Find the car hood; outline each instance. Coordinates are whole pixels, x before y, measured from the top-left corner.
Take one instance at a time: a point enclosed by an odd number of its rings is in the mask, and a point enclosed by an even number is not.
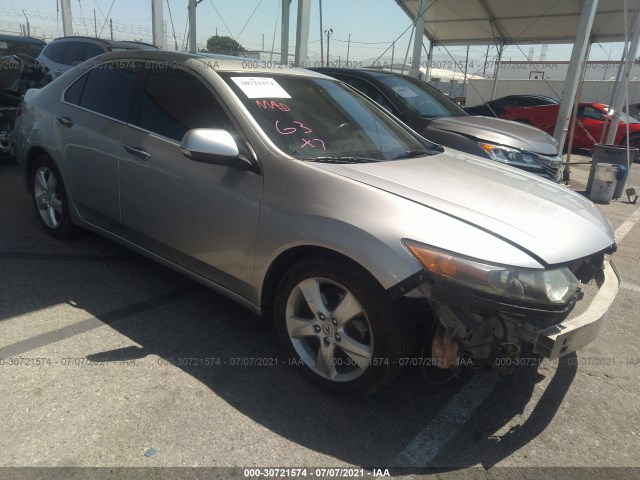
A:
[[[585,257],[608,248],[616,241],[610,223],[595,205],[570,189],[517,169],[447,149],[442,154],[405,160],[359,164],[342,164],[314,163],[317,167],[385,191],[418,203],[481,229],[516,246],[543,264],[554,265]],[[428,243],[428,239],[414,239]]]
[[[462,116],[460,117],[445,117],[433,119],[430,123],[430,127],[462,134],[492,143],[499,144],[549,156],[558,155],[558,145],[555,139],[538,128],[503,119],[480,116]]]

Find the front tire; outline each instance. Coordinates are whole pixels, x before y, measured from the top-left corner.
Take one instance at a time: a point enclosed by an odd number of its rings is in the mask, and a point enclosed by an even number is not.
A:
[[[408,342],[395,306],[382,287],[360,268],[330,259],[312,258],[297,263],[285,275],[276,293],[275,312],[276,328],[281,341],[308,377],[315,383],[326,390],[337,393],[365,395],[375,392],[393,380],[401,370],[399,359],[406,350]]]
[[[76,232],[76,228],[71,219],[67,195],[61,175],[52,160],[48,156],[42,155],[35,160],[31,169],[30,182],[33,204],[41,224],[49,234],[57,238],[68,238]]]

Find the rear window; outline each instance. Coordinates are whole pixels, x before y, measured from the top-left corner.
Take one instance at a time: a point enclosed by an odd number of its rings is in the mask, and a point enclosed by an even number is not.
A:
[[[64,54],[61,64],[62,63],[66,65],[74,66],[84,61],[87,44],[83,42],[69,42]]]
[[[84,59],[86,60],[92,58],[93,58],[104,53],[103,49],[97,45],[93,44],[88,44]]]
[[[44,55],[51,60],[57,63],[62,63],[64,52],[66,46],[66,42],[61,42],[49,45],[44,51]]]

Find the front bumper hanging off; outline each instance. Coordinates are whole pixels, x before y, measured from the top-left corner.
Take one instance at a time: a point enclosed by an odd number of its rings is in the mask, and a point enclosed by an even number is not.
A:
[[[611,259],[604,261],[603,270],[595,277],[599,289],[592,302],[586,311],[575,317],[539,331],[534,346],[534,352],[551,359],[560,357],[577,350],[592,342],[599,334],[606,320],[608,312],[618,291],[620,280],[620,275]]]

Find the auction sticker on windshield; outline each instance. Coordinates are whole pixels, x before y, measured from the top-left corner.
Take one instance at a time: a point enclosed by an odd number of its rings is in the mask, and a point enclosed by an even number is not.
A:
[[[272,78],[258,77],[230,77],[238,86],[248,98],[291,98],[289,94]]]

